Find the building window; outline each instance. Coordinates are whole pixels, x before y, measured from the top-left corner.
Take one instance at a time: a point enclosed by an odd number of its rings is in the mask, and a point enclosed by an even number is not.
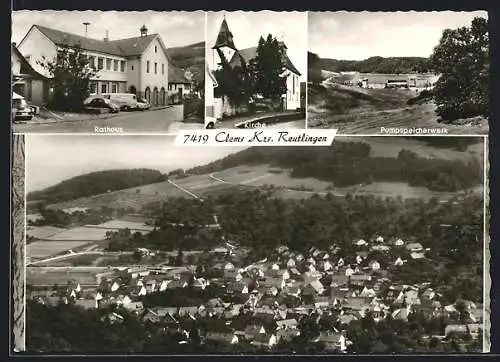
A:
[[[132,72],[134,70],[134,66],[132,64],[131,68]]]
[[[295,92],[295,84],[296,78],[295,80],[295,75],[292,75],[292,91]]]
[[[107,85],[108,84],[105,83],[101,84],[101,93],[107,93]]]
[[[118,71],[118,66],[119,62],[118,60],[114,60],[113,66],[113,70],[116,71]]]
[[[147,61],[146,64],[146,72],[149,73],[150,69],[150,61]]]
[[[164,65],[162,62],[162,74],[164,74]]]
[[[154,50],[156,54],[157,52],[157,46],[155,44]]]
[[[88,58],[88,62],[89,66],[91,69],[95,69],[95,57],[93,56],[89,56]]]
[[[90,93],[92,94],[96,94],[97,92],[97,83],[95,82],[90,82]]]
[[[121,61],[120,64],[120,71],[123,72],[125,71],[125,61]]]
[[[155,61],[154,66],[154,73],[157,74],[157,64]]]
[[[112,83],[112,88],[111,92],[113,93],[117,93],[118,86],[119,85],[115,82]]]
[[[99,57],[98,60],[98,70],[102,70],[104,66],[104,58]]]
[[[111,70],[111,65],[112,59],[108,58],[106,58],[106,70]]]

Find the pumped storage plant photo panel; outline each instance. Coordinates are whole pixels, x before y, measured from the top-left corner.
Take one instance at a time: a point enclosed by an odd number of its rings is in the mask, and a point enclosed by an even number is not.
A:
[[[487,11],[466,12],[444,11],[422,12],[308,12],[308,128],[336,128],[343,134],[418,134],[425,135],[474,134],[486,135],[488,131],[489,105],[489,41]],[[461,43],[461,34],[467,34],[469,43]]]

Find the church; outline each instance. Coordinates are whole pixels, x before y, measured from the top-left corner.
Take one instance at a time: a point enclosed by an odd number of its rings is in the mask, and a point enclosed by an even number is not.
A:
[[[212,69],[206,69],[210,73],[220,67],[227,66],[233,68],[240,65],[244,61],[247,65],[257,54],[257,46],[243,49],[238,49],[235,44],[232,33],[229,28],[228,23],[224,17],[215,42],[211,49]],[[286,78],[286,93],[281,96],[283,111],[294,111],[300,108],[301,104],[300,90],[301,91],[299,78],[301,75],[290,59],[287,54],[287,45],[282,41],[279,42],[283,66],[283,71],[282,76]],[[207,103],[207,116],[219,119],[224,115],[233,115],[237,112],[228,102],[227,97],[217,98],[213,97],[213,104]],[[216,81],[212,74],[208,74],[207,78],[207,83],[212,83],[208,87],[207,92],[213,91],[213,87],[217,87]],[[257,45],[258,39],[255,42]],[[211,98],[210,95],[207,99]]]

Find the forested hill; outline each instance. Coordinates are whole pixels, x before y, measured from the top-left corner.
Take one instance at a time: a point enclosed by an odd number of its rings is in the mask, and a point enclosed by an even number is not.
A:
[[[482,184],[482,166],[478,159],[472,158],[467,162],[459,160],[452,160],[432,158],[423,158],[412,151],[403,149],[399,153],[398,157],[371,157],[371,145],[361,142],[336,142],[332,147],[258,147],[250,148],[203,166],[197,167],[186,172],[193,174],[202,174],[219,171],[242,165],[261,165],[265,164],[291,170],[291,176],[299,178],[311,177],[330,182],[336,187],[340,187],[377,182],[406,182],[412,186],[423,186],[434,191],[452,192],[467,189]]]
[[[316,54],[309,52],[308,53],[309,66],[332,72],[352,71],[356,71],[364,73],[373,73],[394,74],[409,73],[417,71],[420,72],[424,72],[428,70],[428,59],[421,57],[390,57],[386,58],[378,56],[371,57],[364,60],[341,60],[337,59],[321,58]]]
[[[198,81],[202,81],[204,77],[205,51],[205,42],[200,42],[188,45],[179,47],[173,47],[167,49],[169,57],[172,63],[173,64],[181,69],[189,68],[193,73]]]
[[[53,186],[47,188],[43,190],[31,192],[27,196],[28,201],[33,200],[38,200],[48,204],[80,198],[117,190],[163,181],[167,179],[167,176],[156,170],[142,168],[140,169],[122,169],[101,171],[84,174],[63,181]]]

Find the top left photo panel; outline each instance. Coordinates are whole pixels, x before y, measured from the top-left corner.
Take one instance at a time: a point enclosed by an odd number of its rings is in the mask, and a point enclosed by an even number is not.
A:
[[[204,128],[205,94],[205,15],[203,11],[185,12],[43,11],[13,11],[12,16],[11,62],[12,66],[12,129],[14,133],[68,133],[119,134],[123,133],[174,134],[180,130]]]

